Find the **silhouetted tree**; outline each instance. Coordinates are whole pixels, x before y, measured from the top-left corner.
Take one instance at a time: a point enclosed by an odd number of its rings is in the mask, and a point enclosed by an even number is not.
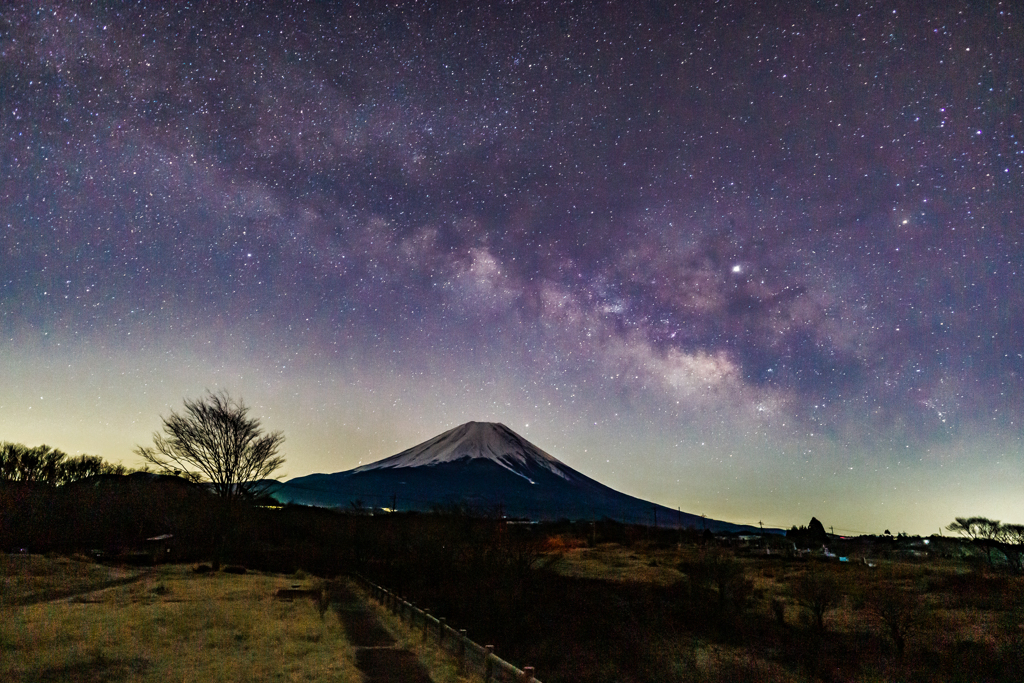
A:
[[[997,520],[993,520],[978,516],[973,517],[957,517],[954,522],[947,526],[947,530],[958,533],[968,538],[985,550],[987,559],[990,567],[993,563],[992,556],[992,549],[997,546],[1000,538],[1002,524]]]
[[[816,517],[812,517],[808,525],[808,531],[810,539],[814,542],[824,544],[828,542],[828,538],[823,525]]]
[[[813,516],[808,526],[795,527],[795,525],[787,532],[786,536],[795,542],[805,544],[809,546],[820,545],[825,545],[828,541],[828,536],[821,522]]]
[[[61,462],[68,456],[61,451],[45,445],[29,447],[22,444],[8,443],[0,444],[0,478],[9,481],[44,484],[54,486],[59,483]]]
[[[58,485],[63,485],[95,476],[104,475],[124,475],[134,471],[122,465],[106,462],[100,456],[84,455],[66,458],[61,464]]]
[[[185,410],[183,414],[172,412],[170,416],[162,419],[164,435],[154,432],[154,447],[137,447],[135,452],[163,473],[181,476],[195,483],[208,483],[223,504],[212,522],[216,545],[213,560],[214,569],[220,568],[222,558],[229,544],[229,537],[238,537],[238,516],[240,512],[234,504],[242,499],[250,499],[266,491],[269,477],[283,464],[284,458],[277,454],[284,438],[281,432],[264,433],[260,420],[248,416],[249,408],[240,400],[236,401],[226,392],[208,393],[202,398],[184,401]]]
[[[1000,532],[1001,548],[1006,556],[1011,568],[1018,573],[1024,573],[1024,525],[1020,524],[1005,524],[1001,526]]]
[[[86,455],[70,457],[64,452],[46,445],[31,447],[20,444],[4,442],[0,446],[0,480],[40,484],[51,486],[59,486],[89,477],[104,474],[126,474],[131,470],[120,464],[108,463],[98,456]]]
[[[266,490],[266,481],[285,461],[277,452],[284,439],[282,432],[264,433],[259,419],[248,416],[249,409],[241,400],[235,401],[226,392],[210,393],[200,399],[184,401],[185,411],[182,415],[174,412],[163,420],[164,435],[154,433],[154,447],[138,446],[135,452],[163,473],[180,475],[194,482],[209,482],[216,493],[227,502],[256,495]]]

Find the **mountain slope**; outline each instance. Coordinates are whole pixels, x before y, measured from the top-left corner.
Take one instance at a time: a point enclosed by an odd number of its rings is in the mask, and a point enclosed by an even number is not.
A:
[[[403,510],[426,510],[453,505],[468,506],[479,512],[538,520],[611,518],[622,522],[719,531],[737,531],[754,529],[685,513],[620,493],[576,471],[500,424],[469,422],[388,458],[341,473],[307,475],[281,484],[272,494],[280,501],[319,506],[385,508]]]

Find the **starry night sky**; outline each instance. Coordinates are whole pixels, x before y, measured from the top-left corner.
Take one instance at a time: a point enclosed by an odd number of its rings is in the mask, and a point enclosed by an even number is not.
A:
[[[468,420],[499,420],[576,469],[624,492],[719,519],[787,527],[817,517],[837,531],[933,533],[957,516],[977,514],[1024,523],[1024,14],[1011,2],[490,2],[461,11],[455,2],[201,3],[22,3],[0,7],[0,440],[49,445],[137,466],[133,452],[186,397],[226,388],[285,436],[286,476],[339,471],[388,456]]]

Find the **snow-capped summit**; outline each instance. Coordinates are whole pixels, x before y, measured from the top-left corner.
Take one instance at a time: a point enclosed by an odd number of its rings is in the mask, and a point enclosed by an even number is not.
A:
[[[549,454],[530,443],[503,424],[486,422],[468,422],[391,457],[356,468],[352,472],[366,472],[370,470],[427,467],[464,460],[489,460],[514,473],[531,481],[538,466],[570,482],[580,475]]]

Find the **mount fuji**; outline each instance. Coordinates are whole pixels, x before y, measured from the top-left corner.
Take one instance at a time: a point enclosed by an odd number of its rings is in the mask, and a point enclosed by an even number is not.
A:
[[[620,493],[580,473],[516,434],[502,423],[468,422],[393,456],[343,472],[302,476],[275,486],[271,493],[279,502],[350,509],[358,507],[424,511],[447,506],[466,506],[479,512],[533,520],[595,520],[605,518],[630,523],[721,531],[755,531],[755,527],[733,524],[683,512]]]

